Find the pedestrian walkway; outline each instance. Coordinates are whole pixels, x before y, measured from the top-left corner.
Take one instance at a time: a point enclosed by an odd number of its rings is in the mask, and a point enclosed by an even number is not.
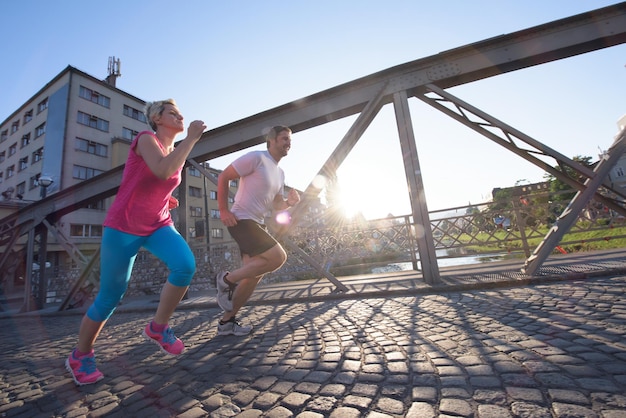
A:
[[[358,275],[338,278],[342,284],[348,288],[348,292],[339,292],[329,280],[323,279],[267,284],[262,283],[252,296],[249,305],[275,304],[327,300],[341,300],[368,297],[385,297],[415,294],[433,293],[512,286],[589,277],[626,274],[626,251],[622,249],[606,251],[579,253],[555,256],[547,260],[539,274],[533,277],[527,277],[521,273],[521,259],[513,259],[475,264],[454,266],[441,269],[441,282],[433,285],[426,284],[420,271],[392,271],[385,273]],[[190,292],[188,297],[181,304],[181,308],[201,308],[209,306],[217,306],[215,290],[199,292]],[[129,298],[123,301],[119,309],[125,311],[155,309],[158,302],[158,295]]]
[[[441,268],[441,282],[433,285],[426,284],[420,271],[393,271],[382,273],[358,275],[337,278],[348,288],[348,292],[339,292],[333,284],[325,278],[321,279],[266,284],[262,281],[248,304],[253,305],[279,303],[290,303],[298,301],[336,300],[377,296],[386,297],[400,295],[509,286],[575,278],[626,274],[626,249],[612,250],[556,255],[545,262],[539,274],[533,277],[526,277],[521,271],[523,260],[513,259],[473,264],[467,264]],[[181,303],[180,309],[190,309],[212,307],[217,307],[215,290],[194,291],[192,282],[192,289]],[[143,310],[152,311],[158,305],[159,294],[154,295],[126,296],[116,312],[125,312]],[[18,315],[57,315],[60,303],[50,304],[43,310],[32,313],[21,313],[23,294],[14,294],[12,303],[0,310],[0,318]],[[86,308],[64,311],[63,314],[82,314]]]
[[[444,278],[446,283],[434,288],[395,273],[377,281],[363,277],[349,280],[349,293],[342,295],[310,287],[268,285],[241,314],[241,319],[255,326],[252,334],[244,337],[216,335],[220,311],[207,294],[187,298],[170,323],[188,349],[179,357],[165,356],[140,333],[154,310],[155,298],[132,298],[123,303],[108,323],[96,345],[97,363],[106,378],[93,385],[77,388],[64,368],[63,361],[75,344],[81,314],[45,312],[4,316],[0,321],[0,416],[47,417],[107,416],[116,417],[348,417],[592,417],[607,418],[626,417],[626,274],[619,274],[619,252],[609,257],[584,257],[576,262],[553,264],[555,272],[530,280],[514,276],[500,280],[504,270],[492,271],[485,267],[470,287],[460,270]],[[598,269],[581,271],[584,263]],[[333,287],[320,281],[319,288]]]

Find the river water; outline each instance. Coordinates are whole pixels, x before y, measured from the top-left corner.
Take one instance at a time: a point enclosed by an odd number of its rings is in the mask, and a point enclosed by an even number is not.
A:
[[[438,258],[438,267],[444,267],[457,266],[483,263],[503,259],[503,254],[482,254],[477,256],[469,256],[446,258]],[[413,270],[413,266],[411,262],[403,262],[401,263],[393,263],[380,267],[372,268],[372,273],[382,273],[396,271],[400,271]],[[421,268],[419,261],[418,262],[418,268]]]

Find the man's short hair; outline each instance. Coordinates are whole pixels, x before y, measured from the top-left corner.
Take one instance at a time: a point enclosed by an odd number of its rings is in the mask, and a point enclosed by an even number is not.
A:
[[[269,147],[269,141],[273,139],[276,139],[280,132],[287,131],[291,133],[291,129],[289,127],[282,125],[276,125],[269,129],[269,130],[265,136],[266,138],[266,142],[268,149]]]

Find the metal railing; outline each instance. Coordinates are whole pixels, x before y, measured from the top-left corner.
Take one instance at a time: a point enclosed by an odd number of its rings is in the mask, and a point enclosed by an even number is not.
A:
[[[520,268],[525,258],[541,240],[566,206],[572,190],[555,193],[537,193],[473,205],[463,206],[434,211],[429,214],[439,262],[449,264],[467,264],[464,259],[472,257],[476,263],[505,258],[520,258]],[[374,220],[344,221],[325,227],[295,227],[288,237],[307,255],[308,260],[286,247],[288,254],[287,262],[277,271],[266,275],[263,283],[271,283],[316,278],[321,278],[318,270],[311,265],[311,260],[336,276],[371,273],[381,268],[401,265],[403,269],[419,270],[420,264],[415,233],[422,228],[415,224],[410,214]],[[589,250],[593,242],[626,239],[626,223],[621,216],[592,199],[564,239],[554,251],[571,252]],[[207,243],[203,242],[190,243],[196,257],[197,269],[191,290],[202,290],[214,287],[214,278],[218,271],[236,269],[241,263],[241,258],[235,241]],[[142,251],[136,262],[128,294],[157,294],[167,274],[167,269],[152,255]],[[49,279],[47,303],[57,302],[67,295],[80,272],[75,269],[57,268]],[[73,298],[70,304],[75,307],[89,299],[85,292],[96,293],[98,286],[92,280],[85,283],[77,298]]]

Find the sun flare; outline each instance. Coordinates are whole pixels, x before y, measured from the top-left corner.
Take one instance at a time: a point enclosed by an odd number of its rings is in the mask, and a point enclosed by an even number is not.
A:
[[[350,181],[347,179],[336,185],[334,200],[339,213],[343,218],[352,219],[361,215],[369,219],[374,219],[385,210],[379,206],[380,200],[375,197],[375,190],[367,185],[356,181]]]

